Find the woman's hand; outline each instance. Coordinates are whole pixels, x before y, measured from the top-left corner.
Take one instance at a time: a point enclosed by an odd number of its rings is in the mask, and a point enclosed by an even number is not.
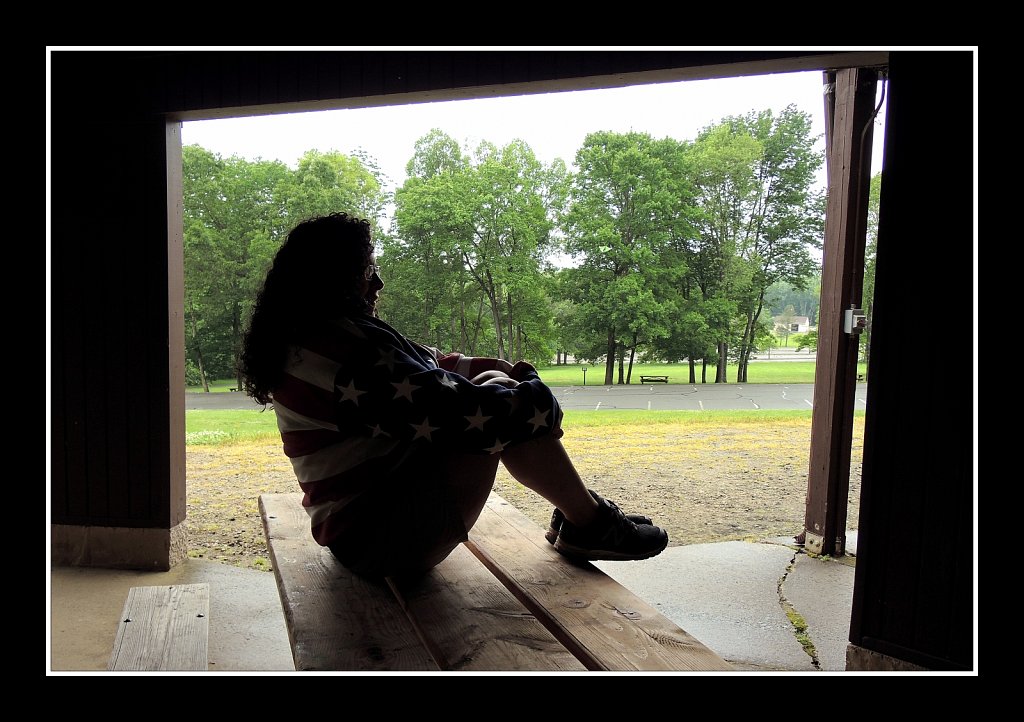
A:
[[[533,374],[533,376],[537,374],[536,368],[528,362],[524,361],[519,361],[507,372],[509,376],[519,381],[525,380],[526,376]]]
[[[511,377],[505,372],[497,370],[488,370],[474,377],[471,382],[477,385],[498,385],[510,388],[514,388],[519,385],[519,381]],[[507,366],[509,362],[504,362]],[[511,365],[508,366],[511,370]]]
[[[497,385],[509,388],[514,388],[519,385],[520,382],[512,378],[506,376],[504,377],[494,377],[484,382],[480,385]]]

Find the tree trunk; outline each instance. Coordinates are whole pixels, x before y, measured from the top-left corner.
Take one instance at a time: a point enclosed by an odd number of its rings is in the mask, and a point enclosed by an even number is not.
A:
[[[689,384],[696,384],[695,367],[695,362],[692,357],[688,359],[689,373]]]
[[[727,360],[728,342],[719,342],[718,347],[719,357],[716,374],[715,383],[727,383]]]
[[[201,379],[201,384],[204,392],[209,393],[210,391],[208,379],[205,371],[205,367],[201,351],[197,347],[196,351],[198,366]]]
[[[459,327],[459,340],[457,349],[465,349],[468,344],[468,326],[466,318],[466,312],[465,299],[460,297],[459,308],[460,306]]]
[[[749,359],[753,349],[753,344],[757,323],[764,308],[764,289],[759,293],[757,306],[749,318],[748,325],[747,340],[740,357],[740,370],[741,378],[737,377],[739,382],[746,383],[748,378]]]
[[[470,348],[468,355],[473,356],[476,354],[476,349],[479,339],[479,335],[482,324],[482,320],[484,301],[483,297],[481,297],[478,306],[478,312]]]
[[[632,344],[626,377],[626,385],[631,384],[631,374],[635,356],[635,352],[638,340],[638,334],[635,332],[633,336]]]
[[[497,348],[496,357],[502,359],[508,359],[505,351],[503,335],[504,331],[501,319],[501,302],[493,279],[489,270],[485,269],[486,281],[485,289],[492,313],[492,318],[494,326]]]
[[[232,335],[235,342],[235,348],[240,350],[241,346],[242,329],[241,314],[241,304],[237,302],[233,304],[232,315]],[[242,376],[239,367],[239,352],[237,349],[233,355],[233,364],[236,371],[235,388],[242,389]]]
[[[618,385],[624,385],[624,348],[622,351],[619,355],[618,362]]]
[[[201,384],[204,392],[209,394],[209,385],[205,370],[205,366],[200,346],[197,339],[196,319],[194,314],[189,314],[190,318],[190,324],[192,328],[195,352],[196,353],[198,369],[200,374]]]
[[[515,344],[514,343],[514,334],[513,311],[512,297],[511,293],[507,293],[506,297],[508,309],[508,317],[507,321],[508,327],[508,352],[510,355],[514,353]]]
[[[615,353],[616,349],[615,329],[611,326],[608,331],[607,348],[605,372],[605,379],[604,384],[611,386],[614,382]]]
[[[750,314],[745,317],[745,325],[739,342],[738,351],[738,365],[736,382],[741,383],[745,381],[745,363],[750,351],[753,340],[753,326]]]
[[[738,357],[738,365],[736,381],[739,383],[745,382],[747,360],[749,356],[753,341],[753,328],[750,318],[748,316],[740,343]]]
[[[506,359],[504,344],[504,331],[501,321],[500,306],[500,302],[492,293],[489,297],[492,314],[492,318],[494,325],[497,348],[497,358]]]

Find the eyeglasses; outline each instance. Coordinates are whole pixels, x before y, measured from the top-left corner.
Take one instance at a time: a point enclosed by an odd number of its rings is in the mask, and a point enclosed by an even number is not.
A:
[[[379,275],[380,269],[379,265],[374,264],[367,267],[364,276],[366,280],[370,280],[375,275]]]

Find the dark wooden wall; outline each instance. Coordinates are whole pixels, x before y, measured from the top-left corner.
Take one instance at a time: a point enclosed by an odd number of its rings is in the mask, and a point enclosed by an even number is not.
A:
[[[169,238],[168,173],[180,175],[180,157],[176,169],[168,164],[168,125],[162,118],[137,111],[116,94],[117,78],[99,68],[83,74],[79,59],[58,53],[52,57],[51,294],[51,521],[56,524],[130,528],[137,527],[169,528],[184,519],[183,346],[181,244]]]
[[[180,224],[173,219],[180,213],[180,166],[171,118],[184,119],[425,100],[622,85],[629,83],[868,64],[881,54],[786,52],[555,52],[181,53],[64,51],[51,54],[51,422],[51,524],[168,529],[184,519],[184,423]],[[939,374],[951,365],[928,361],[921,351],[938,347],[944,331],[966,339],[974,321],[969,306],[946,303],[944,289],[952,283],[962,289],[969,280],[967,253],[972,242],[971,158],[972,53],[892,53],[874,326],[852,641],[869,649],[927,666],[963,668],[972,644],[972,432],[969,378],[956,402],[911,390],[954,381]],[[968,347],[951,366],[966,369]]]
[[[971,53],[903,52],[891,56],[879,225],[871,362],[868,383],[857,566],[851,640],[859,646],[933,669],[971,669],[973,650],[973,383],[976,378],[971,343],[974,320],[969,297],[975,241],[973,223],[973,77]]]

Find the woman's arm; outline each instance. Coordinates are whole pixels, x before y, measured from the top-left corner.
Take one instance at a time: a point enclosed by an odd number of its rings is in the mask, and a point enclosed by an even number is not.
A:
[[[550,389],[541,382],[532,366],[493,359],[512,373],[493,368],[487,378],[476,384],[460,373],[435,367],[401,336],[388,327],[388,333],[368,333],[360,347],[338,370],[334,383],[336,391],[336,412],[339,428],[348,432],[382,436],[398,440],[452,447],[467,451],[498,453],[508,445],[545,435],[560,427],[562,412]]]

